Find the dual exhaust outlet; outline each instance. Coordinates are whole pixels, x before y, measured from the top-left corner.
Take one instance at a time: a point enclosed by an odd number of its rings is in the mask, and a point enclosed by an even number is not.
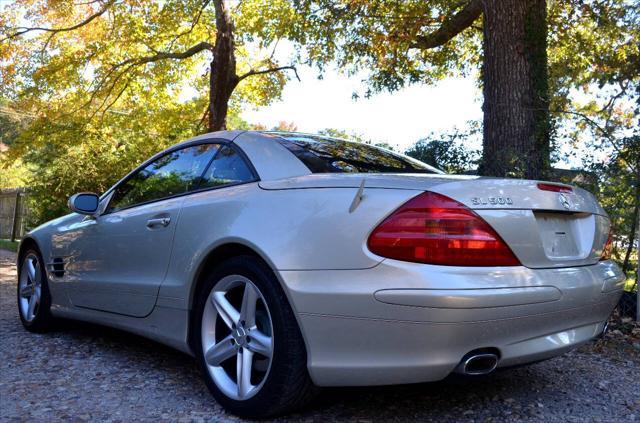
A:
[[[485,375],[494,371],[498,364],[499,358],[497,354],[490,352],[474,352],[472,351],[465,356],[454,370],[454,372],[466,375]]]

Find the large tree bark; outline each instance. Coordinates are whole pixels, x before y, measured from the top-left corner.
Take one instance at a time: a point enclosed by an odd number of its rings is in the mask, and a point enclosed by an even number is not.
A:
[[[626,273],[630,268],[631,260],[631,255],[635,245],[635,240],[636,230],[638,219],[638,213],[639,209],[636,203],[633,214],[632,219],[632,223],[631,230],[628,236],[628,243],[627,248],[623,262],[622,270]]]
[[[239,79],[236,73],[236,66],[233,24],[224,0],[215,0],[214,2],[216,21],[216,38],[211,65],[210,74],[209,112],[208,127],[209,131],[214,131],[225,130],[227,126],[228,103],[232,93],[238,83]]]
[[[417,36],[411,47],[422,49],[438,48],[469,27],[479,17],[483,14],[483,66],[482,73],[484,102],[483,109],[484,113],[483,154],[479,172],[484,175],[525,177],[535,179],[543,178],[549,166],[549,140],[550,124],[548,108],[547,37],[546,0],[469,0],[461,9],[443,22],[440,28],[429,34]]]
[[[632,252],[635,246],[635,238],[637,229],[640,225],[639,215],[640,209],[640,167],[637,168],[635,182],[636,182],[635,189],[635,203],[631,221],[631,230],[628,237],[628,242],[627,249],[623,263],[622,270],[626,273],[630,268],[630,261]],[[640,269],[640,252],[639,250],[636,264]]]
[[[278,66],[270,61],[264,62],[267,66],[261,69],[252,69],[241,75],[236,74],[236,64],[234,34],[234,26],[225,0],[214,0],[216,23],[216,37],[215,44],[212,50],[213,56],[210,66],[208,121],[208,128],[209,132],[227,130],[227,122],[228,106],[231,95],[240,82],[249,77],[287,70],[292,70],[298,80],[300,80],[294,65]]]
[[[543,178],[549,165],[549,136],[550,128],[548,107],[547,36],[546,9],[545,0],[484,0],[484,39],[483,76],[484,112],[483,155],[479,172],[484,175],[524,177],[534,179]]]

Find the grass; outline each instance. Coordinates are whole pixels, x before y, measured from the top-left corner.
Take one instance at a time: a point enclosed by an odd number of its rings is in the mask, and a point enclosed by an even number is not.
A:
[[[8,250],[10,251],[17,252],[17,250],[19,243],[18,241],[12,241],[5,239],[0,239],[0,249]]]

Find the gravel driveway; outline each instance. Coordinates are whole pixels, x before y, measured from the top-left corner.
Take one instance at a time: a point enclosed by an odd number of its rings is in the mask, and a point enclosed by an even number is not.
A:
[[[223,411],[208,394],[192,358],[146,339],[98,326],[67,322],[54,332],[43,335],[28,334],[20,325],[15,302],[15,254],[0,250],[0,420],[22,420],[129,421],[136,420],[205,421],[238,420]],[[554,421],[640,421],[640,352],[622,337],[612,333],[604,340],[583,347],[562,357],[523,368],[502,372],[478,379],[452,379],[437,383],[383,388],[327,389],[307,411],[287,417],[286,421],[431,421],[521,421],[525,420]]]

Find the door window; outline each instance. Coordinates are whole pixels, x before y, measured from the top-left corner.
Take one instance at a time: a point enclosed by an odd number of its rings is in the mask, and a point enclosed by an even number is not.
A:
[[[245,161],[236,150],[228,146],[222,146],[212,162],[209,168],[203,178],[200,188],[208,188],[241,183],[254,181],[255,177]]]
[[[127,180],[116,188],[106,212],[111,212],[136,205],[181,194],[198,188],[202,180],[201,176],[210,160],[220,148],[220,144],[200,144],[171,152],[157,159],[135,173]]]

